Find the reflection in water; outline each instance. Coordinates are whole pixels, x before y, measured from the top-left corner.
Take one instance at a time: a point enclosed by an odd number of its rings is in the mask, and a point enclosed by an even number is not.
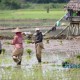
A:
[[[19,67],[13,69],[11,73],[11,80],[21,80],[25,79],[23,72],[23,69],[22,71],[21,66],[17,66]]]
[[[7,49],[7,53],[5,56],[1,56],[0,54],[0,80],[80,80],[80,75],[79,77],[80,71],[80,69],[68,69],[62,68],[62,66],[60,64],[65,58],[70,57],[75,53],[73,52],[78,53],[80,52],[80,51],[78,48],[78,50],[76,49],[77,45],[76,45],[72,47],[71,47],[72,40],[71,42],[65,41],[63,41],[63,45],[60,45],[58,41],[53,41],[53,44],[51,41],[49,44],[45,44],[45,48],[46,47],[44,51],[43,50],[42,61],[44,61],[40,64],[37,64],[37,60],[36,59],[35,54],[31,55],[31,57],[26,54],[24,54],[23,59],[23,61],[21,67],[20,66],[14,67],[15,64],[13,62],[10,54],[12,53]],[[31,49],[33,49],[33,45],[32,44],[30,45],[27,44],[28,47],[29,45]],[[7,46],[10,48],[8,49],[12,49],[11,46]],[[34,50],[33,52],[35,53]],[[79,46],[77,47],[79,48]]]
[[[10,66],[6,67],[1,67],[0,70],[0,80],[79,80],[80,75],[79,77],[80,69],[65,69],[60,66],[56,66],[47,64],[37,64],[33,65],[31,68],[27,68],[26,66],[20,66],[14,67]]]
[[[39,65],[33,67],[33,72],[34,80],[44,80],[43,77],[42,65],[41,64],[37,64]]]

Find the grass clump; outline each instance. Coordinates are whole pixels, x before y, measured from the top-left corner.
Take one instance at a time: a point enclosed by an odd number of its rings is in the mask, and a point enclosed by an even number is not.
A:
[[[28,44],[33,43],[31,42],[33,41],[29,40],[24,41]]]
[[[6,50],[4,49],[3,48],[1,53],[4,54],[5,54]]]
[[[66,60],[62,62],[62,67],[66,67],[67,65],[71,63],[71,60],[69,59]]]
[[[11,43],[7,41],[5,43],[6,45],[10,45]]]
[[[32,50],[31,49],[27,49],[26,51],[30,56],[32,52]]]
[[[78,57],[76,58],[80,60],[80,55],[75,56]]]

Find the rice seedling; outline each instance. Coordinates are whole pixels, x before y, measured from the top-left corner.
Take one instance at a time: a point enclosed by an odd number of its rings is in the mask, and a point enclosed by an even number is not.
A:
[[[4,44],[8,45],[12,44],[8,41],[4,42]]]
[[[31,49],[27,49],[26,51],[30,56],[32,52],[32,50]]]
[[[76,58],[80,60],[80,55],[75,56],[78,57]]]
[[[26,44],[29,44],[33,42],[30,40],[25,40]]]
[[[2,49],[2,54],[4,55],[6,51],[5,49]]]

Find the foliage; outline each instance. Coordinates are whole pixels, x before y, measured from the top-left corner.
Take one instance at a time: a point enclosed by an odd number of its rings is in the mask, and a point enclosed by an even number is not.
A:
[[[71,60],[69,59],[66,60],[62,62],[62,67],[66,67],[67,65],[71,63]]]
[[[30,2],[31,3],[34,4],[32,3],[40,4],[53,3],[65,3],[67,1],[65,0],[0,0],[0,9],[15,9],[26,8],[30,8],[31,6]],[[54,5],[51,6],[56,7]],[[66,0],[68,1],[70,0]]]
[[[19,1],[15,0],[1,0],[0,3],[0,9],[19,9],[21,5],[20,5]]]
[[[31,49],[27,49],[26,51],[29,55],[33,52],[32,51]]]
[[[5,42],[6,45],[10,45],[11,43],[8,41]]]
[[[68,0],[25,0],[25,1],[37,3],[52,3],[50,2],[59,3],[57,2],[62,3],[70,1]]]
[[[29,2],[22,4],[21,3],[21,8],[24,9],[26,8],[27,9],[31,7],[32,5],[32,3],[27,3]]]
[[[71,60],[70,59],[66,59],[65,62],[70,63],[71,63]]]
[[[5,54],[5,51],[7,50],[3,49],[2,50],[2,54]]]
[[[77,57],[80,61],[80,55],[77,55]]]
[[[29,40],[24,41],[28,44],[29,44],[33,41]]]

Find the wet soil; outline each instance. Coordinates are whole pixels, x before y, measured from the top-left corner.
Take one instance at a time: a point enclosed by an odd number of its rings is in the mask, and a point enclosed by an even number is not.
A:
[[[5,44],[5,42],[10,42],[10,40],[4,40],[2,41],[3,47],[6,51],[4,55],[2,53],[0,56],[0,68],[1,72],[0,74],[0,78],[3,80],[6,78],[6,80],[9,80],[10,77],[11,79],[15,80],[19,79],[24,80],[22,79],[33,80],[53,80],[54,77],[54,80],[75,80],[76,77],[77,79],[78,80],[79,80],[79,74],[80,70],[74,69],[67,69],[62,67],[61,64],[64,60],[73,56],[80,53],[80,40],[75,39],[71,40],[60,40],[56,39],[58,40],[49,40],[49,43],[47,43],[44,39],[44,48],[42,52],[42,63],[40,64],[38,64],[35,54],[35,45],[33,44],[26,44],[25,40],[24,43],[24,53],[21,67],[20,69],[17,65],[16,67],[16,65],[13,61],[11,55],[12,57],[12,52],[14,48],[13,47],[12,45]],[[26,49],[31,49],[32,51],[31,55],[29,55],[26,51]],[[18,74],[20,74],[17,76],[14,77],[16,78],[14,79],[13,78],[14,75]],[[19,76],[20,75],[22,74],[22,78],[19,78]],[[6,73],[8,74],[6,77]],[[25,76],[29,76],[27,77],[25,78]],[[75,77],[72,76],[76,75],[75,76]],[[76,73],[77,71],[77,75]],[[17,71],[19,72],[16,72]],[[21,71],[21,74],[20,73]]]

